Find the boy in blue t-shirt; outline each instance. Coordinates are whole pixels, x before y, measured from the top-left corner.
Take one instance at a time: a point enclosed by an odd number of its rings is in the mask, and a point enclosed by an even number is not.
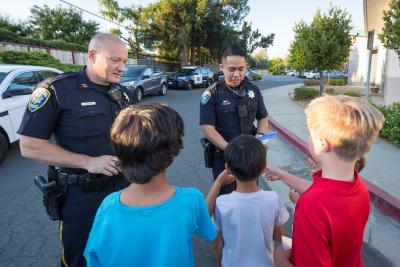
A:
[[[167,183],[165,170],[174,160],[182,147],[182,139],[184,132],[184,125],[182,119],[176,111],[169,107],[159,104],[148,104],[131,106],[120,112],[111,129],[111,138],[114,150],[119,160],[119,164],[122,174],[132,184],[121,191],[113,193],[105,198],[97,212],[84,254],[89,266],[194,266],[192,247],[192,236],[196,235],[209,240],[214,240],[217,235],[208,213],[205,200],[201,192],[194,188],[183,188],[172,186]]]

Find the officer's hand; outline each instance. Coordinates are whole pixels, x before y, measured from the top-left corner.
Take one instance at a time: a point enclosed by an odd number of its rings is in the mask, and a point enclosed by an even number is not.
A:
[[[219,175],[217,178],[217,180],[222,184],[220,185],[225,185],[230,184],[234,182],[236,178],[233,175],[229,174],[227,170],[225,168]]]
[[[86,169],[89,173],[102,174],[107,176],[111,176],[116,175],[119,173],[118,164],[118,158],[114,156],[106,155],[102,155],[104,156],[96,157],[91,157],[88,162]]]

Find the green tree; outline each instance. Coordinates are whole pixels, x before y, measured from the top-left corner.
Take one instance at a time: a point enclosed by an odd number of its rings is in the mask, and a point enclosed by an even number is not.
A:
[[[66,42],[82,44],[88,43],[98,30],[98,23],[91,21],[84,21],[82,17],[82,12],[79,12],[72,8],[67,9],[61,7],[57,7],[53,9],[46,5],[42,7],[35,5],[30,9],[31,13],[28,26],[32,37],[47,40],[62,40]]]
[[[12,32],[19,35],[20,36],[24,37],[27,35],[27,31],[25,27],[23,26],[23,22],[15,22],[10,16],[6,15],[1,15],[0,13],[0,29],[4,29]]]
[[[351,41],[350,30],[352,29],[351,24],[351,17],[346,11],[334,6],[329,7],[327,14],[322,14],[318,8],[312,22],[308,25],[302,21],[294,26],[295,39],[290,48],[291,56],[291,65],[297,69],[318,70],[322,78],[324,70],[332,70],[342,68],[348,58],[350,49]],[[320,93],[324,93],[323,78],[320,81]]]
[[[253,54],[253,55],[255,62],[255,68],[260,69],[267,69],[269,65],[268,57],[267,55],[267,51],[264,49],[257,49]]]
[[[257,47],[268,47],[273,42],[273,34],[265,37],[260,34],[258,30],[253,31],[250,24],[243,21],[249,11],[248,0],[222,0],[218,1],[202,0],[159,0],[148,5],[139,8],[135,7],[120,8],[114,0],[99,0],[103,13],[109,18],[134,28],[139,38],[135,39],[137,47],[141,46],[150,50],[156,50],[159,56],[178,59],[182,65],[191,64],[199,64],[207,62],[219,62],[220,51],[225,45],[233,43],[240,45],[250,53]],[[130,15],[128,10],[133,11]]]
[[[145,47],[144,37],[145,33],[142,29],[142,25],[140,19],[140,14],[142,11],[142,7],[134,5],[127,7],[120,7],[116,0],[98,0],[100,7],[100,13],[104,16],[110,20],[122,25],[122,24],[130,25],[125,28],[128,32],[128,36],[124,36],[122,31],[120,27],[111,29],[111,33],[119,36],[123,39],[129,44],[131,51],[133,51],[136,57],[139,58],[144,49],[150,47]]]
[[[285,68],[283,60],[280,58],[272,58],[269,64],[269,70],[272,75],[279,75],[284,73],[285,72]]]
[[[390,3],[390,9],[384,12],[383,20],[384,22],[383,32],[379,36],[385,47],[392,49],[397,53],[400,60],[400,1],[396,0],[392,0]]]

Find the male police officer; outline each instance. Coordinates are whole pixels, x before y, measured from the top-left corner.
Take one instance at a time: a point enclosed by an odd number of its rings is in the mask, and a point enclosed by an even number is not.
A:
[[[263,101],[263,98],[258,87],[245,80],[246,64],[247,54],[240,47],[233,45],[229,45],[222,50],[222,63],[220,67],[224,74],[224,79],[218,81],[207,89],[203,94],[201,98],[200,113],[200,122],[205,136],[209,141],[215,145],[217,149],[214,157],[213,166],[213,176],[215,180],[225,167],[225,162],[223,152],[229,141],[240,134],[249,134],[257,136],[265,134],[268,129],[268,114]],[[235,186],[234,183],[221,188],[220,194],[226,194],[232,192]],[[257,129],[253,124],[256,119],[258,120]]]
[[[66,266],[86,266],[83,253],[96,211],[104,197],[110,193],[125,187],[127,183],[119,174],[117,158],[113,154],[109,133],[111,125],[119,111],[130,103],[128,92],[122,87],[117,84],[127,62],[128,54],[125,44],[117,37],[110,34],[100,33],[93,37],[89,44],[87,66],[77,73],[66,73],[42,82],[34,91],[29,101],[19,132],[22,136],[20,140],[21,155],[56,167],[59,182],[63,181],[67,187],[67,192],[61,210],[60,235],[63,246],[61,265]],[[55,144],[50,143],[49,139],[54,132]]]

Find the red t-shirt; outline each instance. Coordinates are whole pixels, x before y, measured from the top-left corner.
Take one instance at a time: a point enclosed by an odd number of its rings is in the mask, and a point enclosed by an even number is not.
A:
[[[359,175],[355,172],[355,180],[352,182],[339,181],[321,177],[323,171],[319,171],[313,174],[314,181],[311,187],[305,192],[301,196],[295,208],[293,228],[292,261],[296,267],[317,267],[321,266],[340,267],[362,267],[361,249],[363,242],[363,234],[365,226],[367,222],[370,210],[370,202],[368,189]]]

